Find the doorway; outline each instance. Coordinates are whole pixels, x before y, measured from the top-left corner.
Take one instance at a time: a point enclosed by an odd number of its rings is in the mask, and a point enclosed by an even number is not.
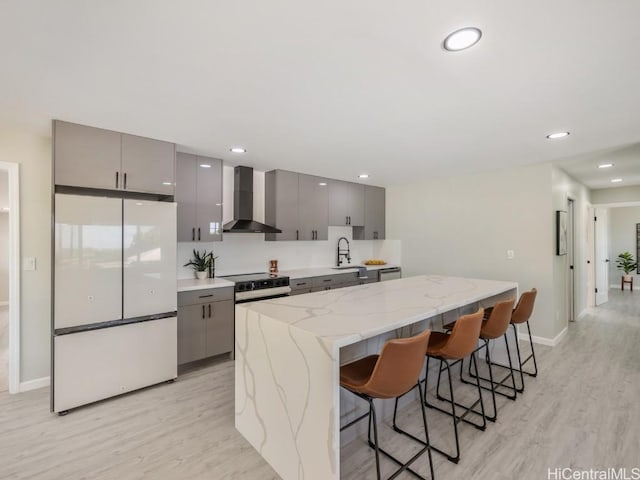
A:
[[[595,266],[595,305],[597,306],[607,302],[609,290],[609,264],[608,209],[604,208],[595,208],[594,221],[594,234],[595,252],[594,256]]]
[[[19,164],[4,162],[0,162],[0,392],[8,390],[11,394],[19,391],[20,372],[19,359],[20,352],[19,343],[20,318],[19,291],[20,280],[19,257]]]

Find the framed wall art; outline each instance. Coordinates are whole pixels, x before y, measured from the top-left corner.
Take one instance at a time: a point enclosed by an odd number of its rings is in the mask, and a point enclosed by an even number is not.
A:
[[[560,256],[567,254],[567,212],[559,210],[556,213],[556,255]]]

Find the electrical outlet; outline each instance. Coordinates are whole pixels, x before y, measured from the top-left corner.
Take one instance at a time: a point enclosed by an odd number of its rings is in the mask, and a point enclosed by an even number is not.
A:
[[[515,255],[515,254],[514,250],[507,250],[507,259],[514,259]]]
[[[27,257],[23,258],[23,270],[28,271],[35,271],[36,269],[36,258],[34,257]]]

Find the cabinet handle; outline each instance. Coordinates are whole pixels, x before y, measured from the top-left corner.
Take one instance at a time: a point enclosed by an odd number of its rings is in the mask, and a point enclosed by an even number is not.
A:
[[[300,283],[296,283],[296,286],[303,286],[307,284],[306,282],[302,282]]]
[[[205,319],[205,306],[203,303],[202,308],[202,319]]]
[[[299,240],[299,232],[300,231],[296,230],[296,240]]]
[[[201,239],[201,229],[202,228],[198,227],[198,241],[202,240]]]
[[[127,174],[125,171],[124,176],[123,187],[126,191],[127,187]]]
[[[323,282],[330,282],[333,280],[331,279],[324,279]]]
[[[209,298],[214,296],[213,294],[209,294],[207,295],[202,295],[197,298]]]
[[[195,241],[195,228],[196,227],[192,228],[192,241]]]
[[[211,304],[209,304],[208,307],[208,317],[211,318]]]
[[[117,190],[119,187],[119,172],[116,172],[115,177],[115,186]]]
[[[346,218],[345,222],[346,226],[347,224],[348,226],[349,218],[348,216],[344,217]]]

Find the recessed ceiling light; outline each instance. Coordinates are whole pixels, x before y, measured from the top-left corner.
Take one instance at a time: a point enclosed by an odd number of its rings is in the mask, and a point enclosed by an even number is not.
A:
[[[168,186],[172,185],[172,182],[162,182],[163,185],[167,185]]]
[[[246,153],[246,149],[242,147],[233,147],[229,150],[233,153]]]
[[[469,48],[477,43],[481,38],[482,34],[481,30],[475,27],[465,27],[449,34],[445,39],[443,43],[443,48],[449,51],[460,51]]]
[[[211,165],[209,164],[200,164],[200,167],[205,168],[211,168]]]
[[[327,186],[327,183],[325,182],[321,182],[317,184],[320,186]]]
[[[138,206],[142,206],[144,204],[141,202],[136,202],[137,207]]]
[[[613,167],[615,165],[612,163],[602,163],[604,164],[599,164],[598,167],[600,169],[604,169]]]
[[[365,179],[369,178],[369,175],[368,174],[361,174],[357,177],[361,179]]]
[[[214,205],[218,206],[222,206],[223,204],[221,203],[217,203]]]
[[[567,137],[571,133],[567,131],[564,132],[557,132],[547,135],[547,137],[545,138],[552,139],[557,139]]]
[[[621,178],[615,178],[610,180],[612,181],[610,182],[614,183],[618,183],[623,181],[623,179]]]

